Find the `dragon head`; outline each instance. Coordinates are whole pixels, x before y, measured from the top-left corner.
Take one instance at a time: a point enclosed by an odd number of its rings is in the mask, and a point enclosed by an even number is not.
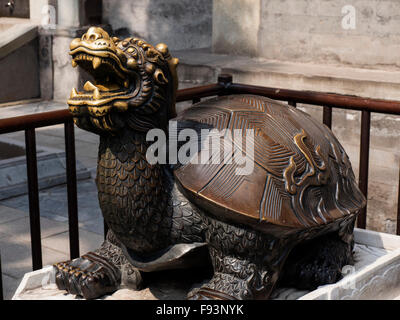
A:
[[[141,39],[135,38],[120,39],[116,37],[110,37],[108,33],[99,27],[92,27],[80,38],[74,39],[70,45],[70,53],[73,67],[79,66],[88,72],[95,80],[86,82],[81,92],[73,88],[68,103],[69,109],[73,116],[75,124],[79,127],[100,134],[108,132],[114,133],[125,128],[142,131],[146,131],[155,127],[165,129],[169,118],[175,117],[175,98],[177,86],[177,76],[176,69],[179,59],[171,57],[167,45],[160,43],[154,47]]]

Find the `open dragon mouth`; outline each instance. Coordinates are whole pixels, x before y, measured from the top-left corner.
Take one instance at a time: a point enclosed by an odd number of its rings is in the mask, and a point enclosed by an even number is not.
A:
[[[136,83],[130,79],[126,73],[126,69],[122,65],[118,57],[112,51],[103,51],[89,50],[83,47],[71,51],[72,59],[72,64],[75,68],[78,65],[89,73],[93,77],[94,81],[88,81],[84,84],[82,92],[73,87],[68,103],[70,112],[75,116],[82,115],[88,113],[92,116],[97,117],[101,117],[109,113],[110,109],[114,106],[118,109],[127,109],[127,100],[132,99],[136,94]]]

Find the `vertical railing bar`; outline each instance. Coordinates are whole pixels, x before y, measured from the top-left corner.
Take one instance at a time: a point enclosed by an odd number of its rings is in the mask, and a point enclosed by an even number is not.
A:
[[[297,107],[297,103],[294,101],[288,101],[288,105],[289,105],[295,108]]]
[[[109,231],[109,228],[105,220],[104,221],[104,239],[106,240],[108,229]]]
[[[78,216],[77,193],[76,163],[75,148],[74,125],[72,121],[64,122],[65,140],[66,164],[67,185],[68,207],[69,232],[70,252],[70,258],[73,259],[79,257],[79,237]]]
[[[363,110],[361,120],[361,127],[360,150],[359,177],[359,185],[361,192],[365,195],[366,199],[368,195],[368,180],[369,158],[370,134],[370,119],[371,115],[370,111]],[[358,217],[357,222],[357,226],[364,229],[366,228],[367,210],[367,206],[362,209]]]
[[[332,107],[324,106],[323,107],[323,122],[328,128],[332,129]]]
[[[28,186],[29,206],[30,228],[31,239],[32,261],[32,267],[34,271],[42,268],[42,258],[41,241],[40,220],[39,197],[38,186],[37,163],[36,148],[35,129],[31,128],[25,130],[26,159]]]
[[[397,223],[396,234],[399,235],[400,235],[400,160],[399,163],[399,176],[398,191],[397,208]]]
[[[2,277],[1,259],[1,253],[0,256],[0,301],[4,300],[3,290]]]
[[[222,96],[228,94],[227,91],[228,88],[231,83],[232,85],[233,80],[233,76],[230,74],[220,74],[217,79],[217,83],[221,84],[224,86],[220,93],[219,92],[218,96]]]

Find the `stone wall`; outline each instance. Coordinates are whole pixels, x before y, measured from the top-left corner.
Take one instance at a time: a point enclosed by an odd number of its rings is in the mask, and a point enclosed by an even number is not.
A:
[[[0,75],[0,87],[2,88],[0,91],[0,103],[36,98],[40,97],[39,67],[38,48],[38,39],[35,38],[6,56],[0,59]]]
[[[173,49],[183,49],[207,47],[211,47],[212,19],[212,0],[143,0],[139,1],[115,0],[103,0],[103,23],[109,23],[117,35],[122,36],[138,36],[153,44],[163,42]]]
[[[365,67],[396,69],[400,68],[399,54],[400,50],[400,0],[254,0],[250,1],[234,0],[214,0],[213,28],[213,48],[215,52],[222,53],[246,54],[265,58],[290,61],[327,63]]]

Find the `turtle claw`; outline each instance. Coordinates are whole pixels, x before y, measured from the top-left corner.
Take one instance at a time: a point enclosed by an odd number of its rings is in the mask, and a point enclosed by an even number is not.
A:
[[[70,294],[82,296],[86,299],[94,299],[117,290],[121,281],[121,271],[106,259],[94,253],[91,252],[81,257],[70,261],[58,263],[54,265],[56,272],[56,285],[61,290],[65,290]]]

